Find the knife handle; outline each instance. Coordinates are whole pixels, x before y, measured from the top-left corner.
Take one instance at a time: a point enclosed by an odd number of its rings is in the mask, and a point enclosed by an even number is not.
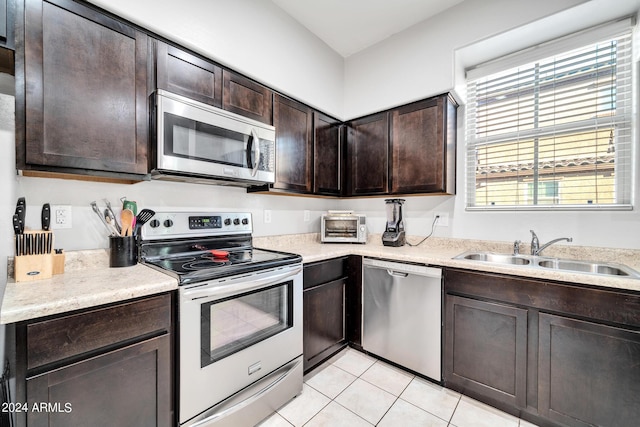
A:
[[[50,205],[49,203],[45,203],[42,208],[41,216],[41,220],[42,230],[47,231],[49,230],[50,224],[50,218],[51,210]]]

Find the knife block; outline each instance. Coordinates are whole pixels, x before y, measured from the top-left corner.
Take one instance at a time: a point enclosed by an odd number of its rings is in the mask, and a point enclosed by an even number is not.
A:
[[[38,248],[34,247],[31,248],[31,253],[39,252],[36,254],[17,254],[14,258],[14,276],[16,282],[23,282],[47,279],[51,278],[53,274],[53,250],[43,246]],[[29,230],[24,232],[23,234],[15,235],[16,242],[15,247],[25,248],[27,244],[27,240],[35,241],[37,234],[40,239],[50,240],[48,247],[53,248],[53,233],[50,231],[45,231],[37,230],[33,231]]]

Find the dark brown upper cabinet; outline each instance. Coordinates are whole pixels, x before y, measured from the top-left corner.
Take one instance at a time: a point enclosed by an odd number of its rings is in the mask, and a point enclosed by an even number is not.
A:
[[[313,123],[311,108],[277,94],[274,99],[274,123],[276,130],[276,177],[273,189],[288,190],[301,193],[312,193],[313,164],[312,135]]]
[[[222,108],[222,68],[210,62],[182,50],[159,41],[157,45],[156,55],[157,67],[157,87],[182,96],[204,103]]]
[[[348,196],[371,195],[383,195],[388,193],[389,126],[389,112],[384,112],[358,119],[347,124],[347,163],[348,173],[346,179],[346,192]]]
[[[416,193],[438,193],[455,194],[455,132],[456,114],[455,105],[448,95],[442,95],[395,109],[390,112],[391,164],[391,194]]]
[[[272,115],[273,107],[273,92],[267,88],[254,81],[228,70],[223,70],[223,108],[227,110],[258,121],[269,124],[273,124],[273,119]]]
[[[340,122],[330,117],[315,111],[313,120],[314,130],[313,171],[314,169],[313,190],[314,194],[332,196],[339,196],[342,192],[342,175],[343,167],[342,160],[343,158],[341,144],[342,143],[341,132],[343,128]]]
[[[146,174],[148,149],[148,39],[147,35],[124,23],[82,4],[68,0],[27,0],[24,5],[24,21],[20,22],[16,37],[24,37],[24,43],[17,43],[16,62],[16,147],[18,168],[44,171],[81,173],[91,175]]]

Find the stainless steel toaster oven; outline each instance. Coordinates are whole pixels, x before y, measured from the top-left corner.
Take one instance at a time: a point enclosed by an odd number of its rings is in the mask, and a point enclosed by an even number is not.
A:
[[[366,215],[362,214],[357,214],[352,211],[329,211],[321,216],[321,241],[324,243],[366,243],[367,239]]]

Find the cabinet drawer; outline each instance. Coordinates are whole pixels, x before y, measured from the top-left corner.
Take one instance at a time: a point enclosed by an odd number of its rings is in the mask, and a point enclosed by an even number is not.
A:
[[[347,266],[347,256],[305,265],[303,272],[303,287],[305,290],[320,284],[330,282],[344,277],[348,275]]]
[[[171,294],[166,294],[145,299],[56,318],[32,323],[26,326],[27,340],[27,370],[104,348],[108,348],[118,343],[130,341],[142,336],[148,336],[169,331],[171,326]]]

